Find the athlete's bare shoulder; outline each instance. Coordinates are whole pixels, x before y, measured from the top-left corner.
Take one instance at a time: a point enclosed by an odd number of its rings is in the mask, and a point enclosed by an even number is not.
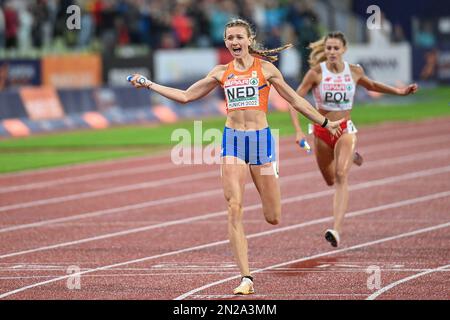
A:
[[[361,78],[364,77],[365,73],[363,67],[358,64],[349,64],[351,73],[352,73],[352,76],[355,82],[358,83]]]
[[[349,65],[351,72],[361,76],[364,74],[364,71],[362,67],[360,66],[362,65],[356,64],[349,64]]]
[[[312,71],[311,72],[316,74],[319,75],[323,72],[322,71],[320,64],[317,65],[309,69],[311,70],[308,71]]]
[[[275,65],[272,63],[268,61],[261,59],[260,58],[261,64],[261,66],[263,70],[267,70],[268,71],[272,70],[277,69]]]
[[[214,69],[212,70],[217,69],[219,71],[226,71],[228,67],[228,64],[219,64],[221,65],[216,65]]]
[[[282,75],[279,69],[272,63],[268,61],[261,59],[261,68],[264,76],[267,81],[271,82],[271,79],[275,77],[276,78],[282,78]]]
[[[227,70],[228,66],[226,63],[225,65],[219,64],[221,65],[217,65],[209,72],[208,77],[211,77],[215,79],[219,82],[220,82],[222,78],[225,71]]]

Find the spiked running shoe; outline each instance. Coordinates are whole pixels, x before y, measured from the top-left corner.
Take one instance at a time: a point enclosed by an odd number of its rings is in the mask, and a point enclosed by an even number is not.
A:
[[[246,277],[242,277],[240,285],[233,290],[233,293],[236,295],[246,295],[253,294],[254,292],[253,281]]]

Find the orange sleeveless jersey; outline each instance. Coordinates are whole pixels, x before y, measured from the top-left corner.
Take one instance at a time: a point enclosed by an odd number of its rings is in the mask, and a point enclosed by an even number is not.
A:
[[[244,110],[248,109],[257,110],[261,110],[267,113],[268,107],[268,101],[270,86],[266,81],[262,72],[261,60],[255,57],[253,65],[247,71],[241,71],[235,70],[233,61],[230,62],[221,80],[221,85],[224,89],[226,103],[227,113],[236,110]]]

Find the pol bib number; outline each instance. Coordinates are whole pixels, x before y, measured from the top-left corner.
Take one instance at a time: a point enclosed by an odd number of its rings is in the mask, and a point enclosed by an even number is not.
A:
[[[355,126],[351,120],[348,120],[347,123],[347,133],[354,134],[352,133],[357,133],[358,131]]]

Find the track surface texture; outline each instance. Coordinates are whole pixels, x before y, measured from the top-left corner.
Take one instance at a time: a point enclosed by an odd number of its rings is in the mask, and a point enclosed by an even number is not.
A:
[[[450,299],[450,118],[418,122],[386,124],[362,128],[358,134],[357,150],[365,157],[363,167],[352,167],[349,178],[350,199],[340,246],[334,249],[324,240],[324,231],[332,226],[332,202],[334,189],[325,185],[312,155],[308,155],[298,148],[291,137],[280,139],[279,161],[282,198],[282,223],[273,227],[264,221],[259,196],[248,175],[244,205],[244,227],[248,237],[250,266],[255,279],[255,295],[233,297],[232,290],[239,282],[239,274],[227,238],[227,215],[218,165],[176,165],[171,162],[169,153],[151,157],[143,157],[0,175],[0,299],[173,299],[203,300],[214,299],[300,300],[307,299]]]

